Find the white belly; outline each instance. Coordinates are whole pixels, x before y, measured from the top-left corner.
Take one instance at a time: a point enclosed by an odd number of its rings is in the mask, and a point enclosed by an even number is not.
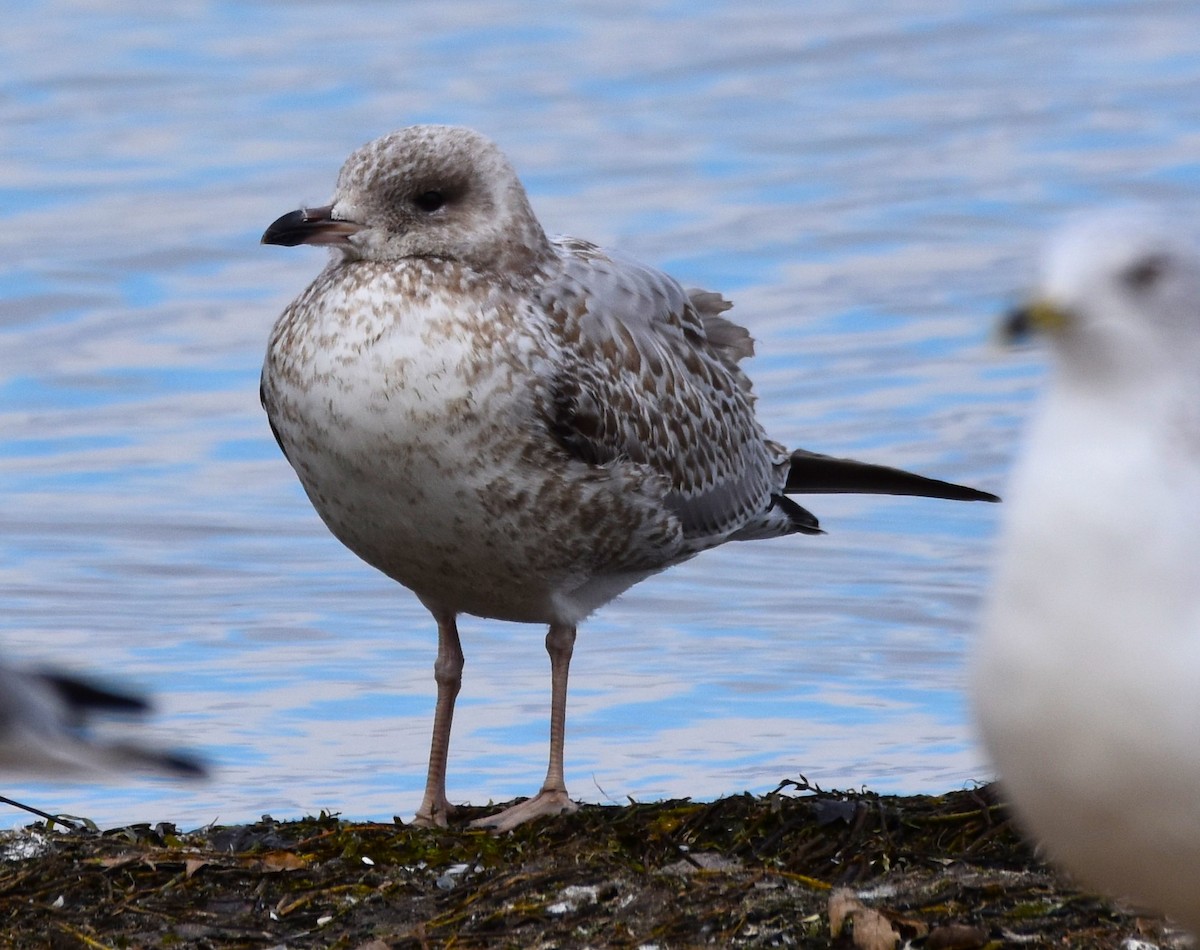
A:
[[[630,466],[595,467],[569,457],[551,439],[539,415],[538,402],[547,398],[554,367],[552,345],[523,326],[505,325],[483,310],[488,333],[464,326],[462,312],[433,297],[410,307],[399,287],[384,306],[364,307],[362,284],[343,290],[325,283],[321,308],[306,305],[306,293],[283,315],[272,336],[264,369],[264,391],[275,430],[313,505],[333,533],[360,557],[417,593],[428,604],[508,620],[575,622],[643,577],[672,563],[681,542],[678,526],[659,504],[660,487]]]
[[[1196,609],[1200,577],[1200,525],[1192,508],[1181,510],[1170,499],[1194,499],[1200,488],[1193,471],[1174,471],[1133,426],[1121,440],[1087,440],[1055,426],[1054,415],[1034,429],[1029,458],[1057,458],[1060,465],[1024,465],[1014,482],[1007,535],[973,675],[977,713],[991,756],[1024,825],[1052,856],[1092,885],[1159,906],[1194,927],[1200,925],[1200,671],[1200,618]],[[1085,444],[1073,457],[1051,451],[1069,438]],[[1102,419],[1104,432],[1120,431],[1114,419]]]

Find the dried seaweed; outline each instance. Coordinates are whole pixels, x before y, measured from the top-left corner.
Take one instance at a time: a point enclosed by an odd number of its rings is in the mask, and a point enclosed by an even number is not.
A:
[[[1019,838],[989,787],[916,798],[822,791],[799,779],[761,797],[741,795],[701,804],[687,800],[584,807],[573,815],[536,822],[501,837],[464,829],[465,822],[490,810],[464,807],[450,830],[343,821],[333,815],[179,833],[169,825],[138,825],[106,831],[46,821],[0,837],[0,933],[12,947],[331,947],[335,948],[626,947],[881,947],[905,945],[943,950],[1016,946],[1120,947],[1129,938],[1183,946],[1183,938],[1161,922],[1077,889],[1040,863]]]

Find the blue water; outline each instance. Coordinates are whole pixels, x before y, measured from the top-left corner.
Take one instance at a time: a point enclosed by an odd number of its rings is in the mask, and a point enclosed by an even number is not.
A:
[[[258,235],[280,213],[328,198],[339,163],[358,144],[401,125],[428,120],[474,125],[499,140],[522,174],[546,228],[595,239],[731,296],[759,343],[751,368],[767,430],[787,444],[888,462],[1000,491],[1042,370],[1038,353],[1000,353],[988,340],[994,316],[1022,293],[1043,231],[1073,208],[1134,198],[1162,202],[1193,218],[1200,172],[1200,7],[1186,2],[900,2],[886,6],[819,2],[595,4],[512,2],[90,4],[6,2],[0,37],[0,647],[6,660],[55,663],[155,692],[161,709],[148,735],[205,753],[218,767],[207,785],[3,785],[6,795],[101,822],[172,819],[184,826],[331,810],[361,819],[411,815],[420,799],[432,706],[433,622],[408,593],[358,562],[325,533],[276,448],[257,403],[258,367],[272,320],[323,264],[320,251],[258,247]],[[964,709],[963,674],[999,511],[992,506],[848,497],[810,500],[830,535],[724,547],[639,586],[583,627],[573,667],[566,762],[570,791],[591,802],[763,791],[801,773],[824,785],[931,793],[989,777]],[[450,758],[450,798],[477,803],[533,792],[544,774],[548,672],[540,629],[464,619],[467,670]]]

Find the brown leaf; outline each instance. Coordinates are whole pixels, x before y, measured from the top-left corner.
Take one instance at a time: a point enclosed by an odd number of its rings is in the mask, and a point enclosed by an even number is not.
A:
[[[908,940],[920,939],[926,936],[930,930],[929,924],[917,918],[906,916],[889,908],[884,908],[880,910],[891,922],[893,927],[903,939]]]
[[[853,937],[856,950],[894,950],[900,939],[891,922],[882,914],[870,908],[862,907],[853,915]]]
[[[828,899],[828,913],[830,920],[830,935],[835,938],[839,936],[845,921],[855,909],[862,906],[852,890],[841,888],[832,891]]]
[[[185,861],[185,878],[189,879],[200,869],[209,863],[206,859],[198,858],[190,858]]]
[[[272,851],[262,856],[258,865],[264,870],[272,871],[293,870],[304,869],[308,864],[310,859],[291,851]]]
[[[853,929],[853,946],[858,950],[894,950],[900,939],[891,922],[880,912],[866,906],[848,889],[838,889],[831,893],[828,904],[831,937],[839,936],[846,922],[851,922]]]

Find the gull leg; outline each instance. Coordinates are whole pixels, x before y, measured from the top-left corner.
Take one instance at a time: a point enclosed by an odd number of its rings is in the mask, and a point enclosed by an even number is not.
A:
[[[550,793],[559,795],[565,810],[574,810],[577,806],[567,797],[563,763],[564,755],[566,708],[569,668],[576,636],[576,627],[564,625],[551,625],[546,636],[546,647],[551,660],[552,686],[550,732],[550,753],[547,775],[539,795]]]
[[[455,701],[461,686],[461,677],[464,661],[454,612],[437,609],[432,611],[438,625],[438,652],[434,667],[437,695],[433,730],[424,797],[413,821],[415,825],[427,827],[447,825],[447,817],[455,810],[446,798],[445,785],[448,751]]]
[[[575,625],[552,624],[547,632],[546,647],[551,660],[552,687],[550,729],[550,753],[548,771],[542,787],[536,796],[502,811],[495,815],[472,822],[471,827],[487,828],[498,833],[510,830],[534,818],[572,812],[579,807],[568,796],[565,784],[563,765],[568,674],[576,633]]]

